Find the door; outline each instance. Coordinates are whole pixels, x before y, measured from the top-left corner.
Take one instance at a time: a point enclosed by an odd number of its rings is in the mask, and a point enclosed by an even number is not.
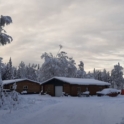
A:
[[[55,96],[59,96],[57,97],[62,96],[63,88],[62,86],[55,86]]]

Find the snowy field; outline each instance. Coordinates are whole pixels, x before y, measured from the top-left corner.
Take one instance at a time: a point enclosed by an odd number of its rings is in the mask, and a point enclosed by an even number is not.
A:
[[[9,110],[0,110],[0,124],[116,124],[121,122],[123,117],[124,117],[124,96],[120,96],[112,98],[107,96],[101,97],[93,96],[95,97],[55,97],[36,95],[21,95],[22,99],[21,103],[20,104],[17,109],[11,111],[11,114]]]

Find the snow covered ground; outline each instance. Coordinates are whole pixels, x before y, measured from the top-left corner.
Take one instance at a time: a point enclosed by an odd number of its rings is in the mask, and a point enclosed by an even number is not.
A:
[[[10,111],[8,110],[0,110],[0,124],[115,124],[120,123],[122,119],[124,116],[124,96],[120,96],[112,98],[107,96],[101,97],[93,96],[95,97],[55,97],[36,95],[21,95],[22,99],[23,99],[18,108],[18,109]]]

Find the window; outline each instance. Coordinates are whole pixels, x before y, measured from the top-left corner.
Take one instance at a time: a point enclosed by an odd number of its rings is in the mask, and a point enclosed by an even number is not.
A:
[[[23,89],[26,89],[24,90],[28,89],[28,86],[25,85],[24,87],[23,85]]]
[[[12,84],[10,87],[11,91],[13,88]]]

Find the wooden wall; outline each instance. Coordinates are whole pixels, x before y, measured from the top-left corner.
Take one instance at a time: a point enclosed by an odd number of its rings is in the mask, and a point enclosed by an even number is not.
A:
[[[71,93],[71,89],[70,84],[68,84],[64,83],[63,86],[63,92],[68,93],[66,94],[70,94]]]
[[[48,94],[52,96],[55,96],[55,88],[53,84],[47,84],[43,85],[43,92]]]
[[[42,85],[43,87],[43,92],[46,93],[50,94],[51,96],[55,96],[55,86],[63,86],[63,92],[64,92],[72,96],[77,96],[78,94],[78,92],[84,92],[88,90],[89,92],[90,90],[90,95],[96,95],[96,94],[97,91],[101,91],[103,89],[108,87],[109,86],[104,86],[90,85],[76,85],[67,83],[56,79],[51,79],[53,80],[50,80]]]
[[[29,93],[39,93],[41,90],[41,85],[40,84],[29,81],[25,80],[27,81],[21,81],[16,83],[17,87],[16,91],[20,93],[25,90],[23,88],[24,86],[28,86],[28,89],[26,91]],[[4,85],[4,89],[10,89],[10,87],[14,84],[12,83],[13,84]]]
[[[102,89],[106,88],[106,86],[102,86],[94,85],[89,85],[88,88],[89,92],[90,90],[90,95],[96,95],[96,92],[99,91],[104,90]]]

